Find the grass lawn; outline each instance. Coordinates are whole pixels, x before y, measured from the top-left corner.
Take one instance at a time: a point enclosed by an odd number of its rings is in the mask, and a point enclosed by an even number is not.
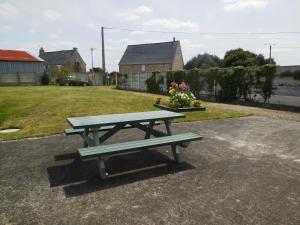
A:
[[[21,130],[17,132],[6,134],[0,134],[0,141],[20,138],[42,136],[61,133],[69,126],[66,121],[66,117],[74,116],[95,115],[157,110],[153,105],[158,95],[118,90],[111,87],[70,87],[48,86],[32,86],[28,87],[0,87],[0,129],[11,128],[20,128]],[[249,115],[249,113],[244,113],[221,109],[208,103],[202,103],[208,109],[204,112],[198,112],[186,113],[186,118],[177,121],[190,121],[239,117]],[[167,97],[163,97],[163,101],[167,101]]]

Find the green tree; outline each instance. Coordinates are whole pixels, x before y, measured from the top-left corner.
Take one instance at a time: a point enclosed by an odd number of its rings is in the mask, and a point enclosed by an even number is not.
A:
[[[235,49],[227,51],[224,57],[223,62],[223,66],[225,67],[244,66],[244,67],[251,66],[261,66],[267,64],[269,64],[269,59],[265,59],[265,57],[261,54],[258,55],[252,52],[245,50],[241,49],[243,48],[237,48],[239,49]],[[275,64],[275,62],[272,58],[271,60],[271,64]]]
[[[195,57],[194,57],[185,64],[184,69],[190,70],[191,69],[196,68],[200,68],[204,69],[212,67],[217,67],[221,66],[221,60],[218,56],[209,54],[207,53],[203,53],[205,54],[199,54]]]

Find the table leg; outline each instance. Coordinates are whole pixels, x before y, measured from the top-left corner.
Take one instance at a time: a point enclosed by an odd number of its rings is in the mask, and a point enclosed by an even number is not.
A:
[[[93,138],[94,144],[94,146],[98,146],[100,143],[99,138],[99,134],[98,129],[100,128],[93,128],[92,131]]]
[[[87,128],[85,128],[83,134],[83,136],[82,136],[84,144],[83,143],[84,147],[88,147],[88,143],[87,140],[89,133],[89,129]]]
[[[98,159],[99,173],[101,178],[104,179],[107,177],[107,174],[105,170],[105,163],[103,158],[102,157],[98,157]]]
[[[145,135],[145,139],[149,139],[151,135],[151,130],[153,129],[155,122],[156,121],[150,121],[149,126],[148,124],[147,130]]]
[[[181,159],[180,161],[179,149],[178,151],[177,146],[176,144],[172,144],[171,146],[171,150],[173,154],[174,159],[176,163],[180,163]],[[171,120],[165,120],[164,123],[165,121],[165,125],[166,127],[167,133],[169,136],[172,135],[171,128]]]

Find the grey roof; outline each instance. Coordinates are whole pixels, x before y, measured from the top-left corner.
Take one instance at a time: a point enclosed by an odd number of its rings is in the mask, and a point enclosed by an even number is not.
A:
[[[44,52],[41,56],[40,54],[40,58],[44,59],[47,63],[47,64],[52,65],[64,65],[65,63],[71,56],[75,50],[74,49],[72,50],[66,50],[50,52]]]
[[[171,42],[154,43],[146,44],[132,45],[128,45],[126,49],[124,54],[119,63],[119,65],[138,64],[152,64],[161,63],[165,64],[172,63],[176,52],[177,46],[181,46],[179,41],[173,41]]]

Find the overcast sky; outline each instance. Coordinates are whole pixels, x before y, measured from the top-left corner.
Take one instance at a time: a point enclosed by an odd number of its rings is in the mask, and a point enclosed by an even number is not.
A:
[[[94,66],[101,66],[101,41],[100,26],[144,30],[174,31],[204,33],[217,32],[260,32],[300,31],[300,0],[294,0],[170,0],[145,0],[141,1],[135,0],[120,1],[114,0],[107,1],[99,0],[53,0],[49,1],[39,0],[0,0],[0,49],[24,49],[38,56],[39,47],[43,47],[47,51],[63,50],[78,47],[80,53],[87,64],[88,69],[91,65],[90,47],[96,48],[94,52]],[[171,41],[173,37],[181,41],[184,62],[197,54],[206,52],[223,57],[226,50],[239,47],[263,54],[268,58],[268,47],[266,43],[276,44],[273,48],[273,56],[279,65],[285,65],[300,64],[300,34],[260,35],[210,35],[167,34],[111,30],[105,30],[106,54],[107,70],[118,70],[118,63],[127,45],[145,43]]]

